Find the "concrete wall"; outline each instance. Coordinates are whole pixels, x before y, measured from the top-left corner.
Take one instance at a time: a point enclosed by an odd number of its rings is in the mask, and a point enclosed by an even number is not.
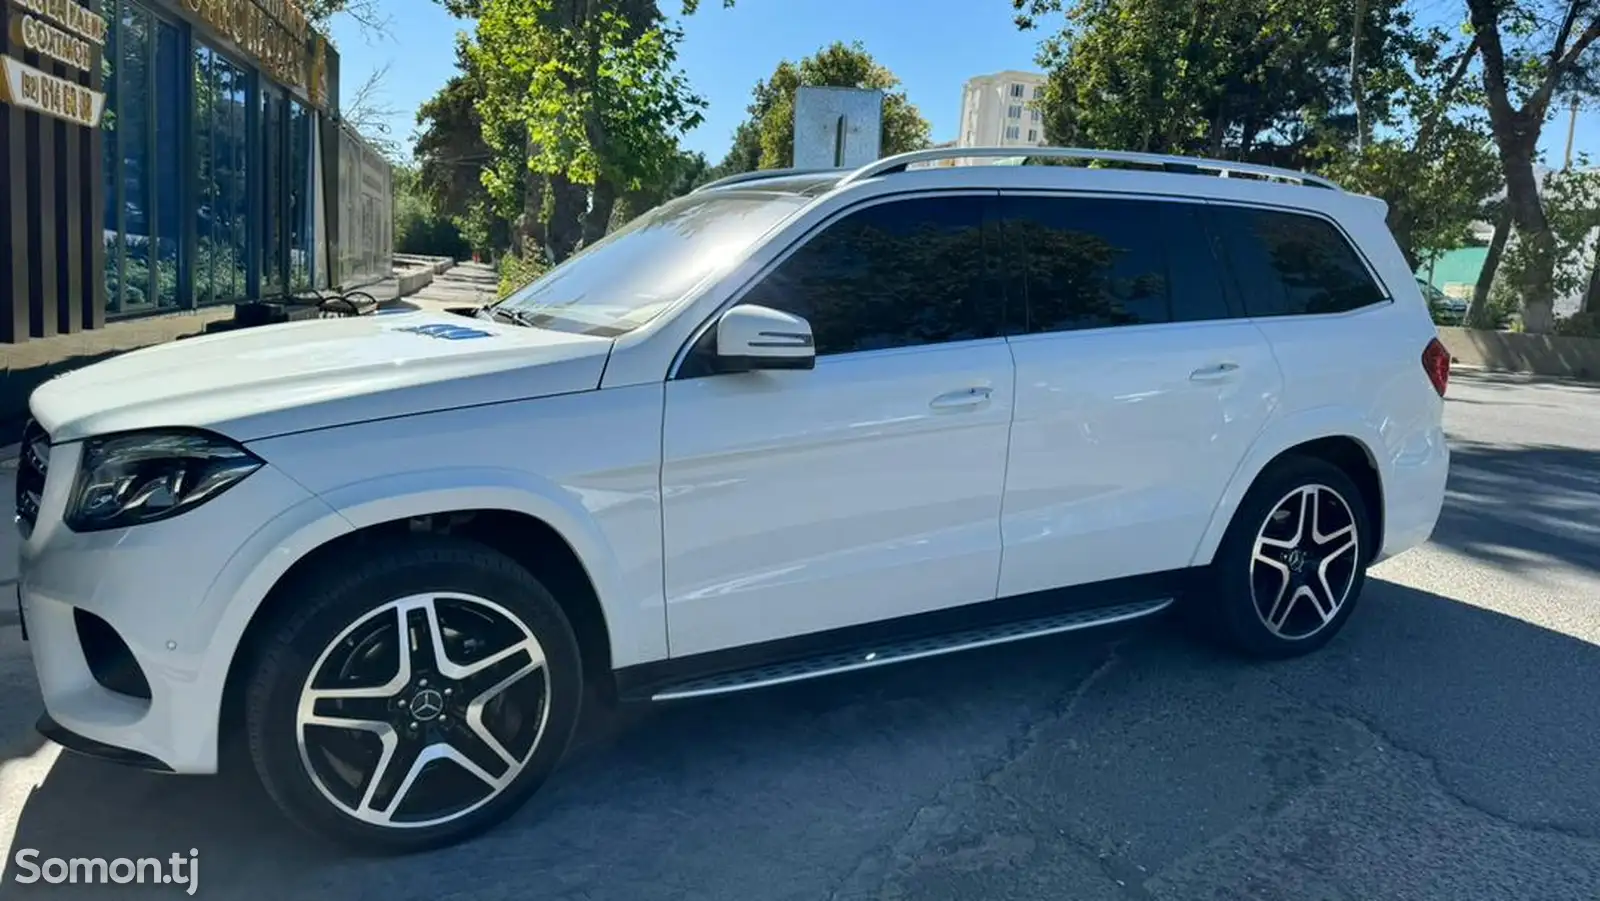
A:
[[[1438,330],[1441,340],[1458,364],[1494,370],[1531,373],[1548,376],[1600,380],[1600,339],[1556,336],[1480,330],[1440,326]]]

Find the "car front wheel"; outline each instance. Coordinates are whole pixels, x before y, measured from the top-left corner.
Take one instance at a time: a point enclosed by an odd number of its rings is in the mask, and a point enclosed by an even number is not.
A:
[[[248,747],[266,790],[291,819],[319,835],[378,852],[408,852],[455,843],[510,817],[553,771],[573,734],[582,692],[579,650],[561,606],[535,577],[508,558],[486,547],[456,540],[419,537],[374,553],[357,567],[322,570],[297,587],[305,597],[269,631],[250,677],[245,712]]]

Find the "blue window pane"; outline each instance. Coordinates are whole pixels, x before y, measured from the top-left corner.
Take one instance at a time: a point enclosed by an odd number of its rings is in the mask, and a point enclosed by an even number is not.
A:
[[[120,219],[121,194],[119,190],[121,150],[119,146],[117,125],[119,92],[117,87],[118,31],[119,18],[114,0],[104,5],[108,26],[101,62],[102,81],[106,98],[101,122],[102,140],[103,237],[105,250],[105,265],[103,275],[105,280],[107,312],[114,315],[122,310],[121,282],[123,242]]]
[[[198,44],[195,51],[195,156],[199,170],[197,183],[195,283],[198,303],[228,302],[244,298],[247,289],[248,131],[249,73],[212,49]]]
[[[179,150],[183,111],[177,104],[182,73],[181,38],[176,27],[162,20],[133,0],[104,4],[110,26],[102,63],[107,102],[102,121],[104,170],[107,314],[129,314],[176,306],[181,225]]]
[[[292,102],[289,136],[289,213],[291,285],[296,291],[310,288],[312,279],[311,260],[312,246],[311,162],[312,142],[311,115],[308,108],[297,102]]]
[[[285,211],[283,203],[285,183],[285,158],[287,118],[287,100],[281,91],[262,87],[261,99],[262,195],[262,232],[263,236],[261,284],[263,295],[282,294],[285,289],[286,250]]]
[[[157,302],[160,307],[178,306],[179,252],[182,219],[180,153],[180,137],[185,113],[181,107],[182,49],[177,28],[165,22],[154,20],[154,42],[156,129],[154,147],[156,166],[155,204],[157,216],[156,242],[158,251]]]

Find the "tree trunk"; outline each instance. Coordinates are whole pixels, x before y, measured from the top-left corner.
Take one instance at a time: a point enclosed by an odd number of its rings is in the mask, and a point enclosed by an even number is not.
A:
[[[595,183],[591,192],[589,209],[584,219],[583,234],[583,245],[588,246],[600,240],[607,232],[618,195],[614,183],[607,178],[598,178]]]
[[[516,252],[523,256],[543,248],[546,243],[546,229],[544,219],[544,210],[547,179],[545,175],[530,168],[525,173],[523,210],[518,220],[514,240]],[[530,140],[528,147],[530,155],[535,151]]]
[[[1509,209],[1503,208],[1497,216],[1491,240],[1474,289],[1473,295],[1463,319],[1468,327],[1481,328],[1494,326],[1487,319],[1489,296],[1511,229],[1511,220]]]
[[[585,210],[587,194],[584,185],[572,183],[565,174],[557,174],[549,176],[549,189],[551,193],[551,211],[546,234],[546,248],[551,263],[560,263],[570,256],[582,238],[582,218]]]
[[[1594,258],[1591,268],[1591,273],[1580,303],[1579,312],[1586,313],[1600,311],[1600,233],[1596,233],[1595,240]]]
[[[1522,265],[1518,280],[1524,330],[1533,333],[1548,333],[1554,326],[1554,272],[1556,265],[1556,241],[1544,212],[1533,167],[1533,145],[1529,143],[1501,149],[1507,185],[1506,204],[1516,229]]]

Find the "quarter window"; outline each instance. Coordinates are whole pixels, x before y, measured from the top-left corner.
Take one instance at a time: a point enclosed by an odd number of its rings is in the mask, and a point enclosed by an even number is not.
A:
[[[1333,224],[1319,218],[1299,214],[1221,205],[1213,209],[1214,224],[1231,262],[1246,313],[1255,317],[1340,313],[1385,301],[1386,293],[1377,285],[1353,248]]]
[[[874,205],[844,216],[801,246],[745,296],[744,301],[795,314],[810,321],[818,355],[875,350],[998,337],[1003,313],[999,292],[994,288],[983,228],[985,198],[973,196],[914,198]]]

